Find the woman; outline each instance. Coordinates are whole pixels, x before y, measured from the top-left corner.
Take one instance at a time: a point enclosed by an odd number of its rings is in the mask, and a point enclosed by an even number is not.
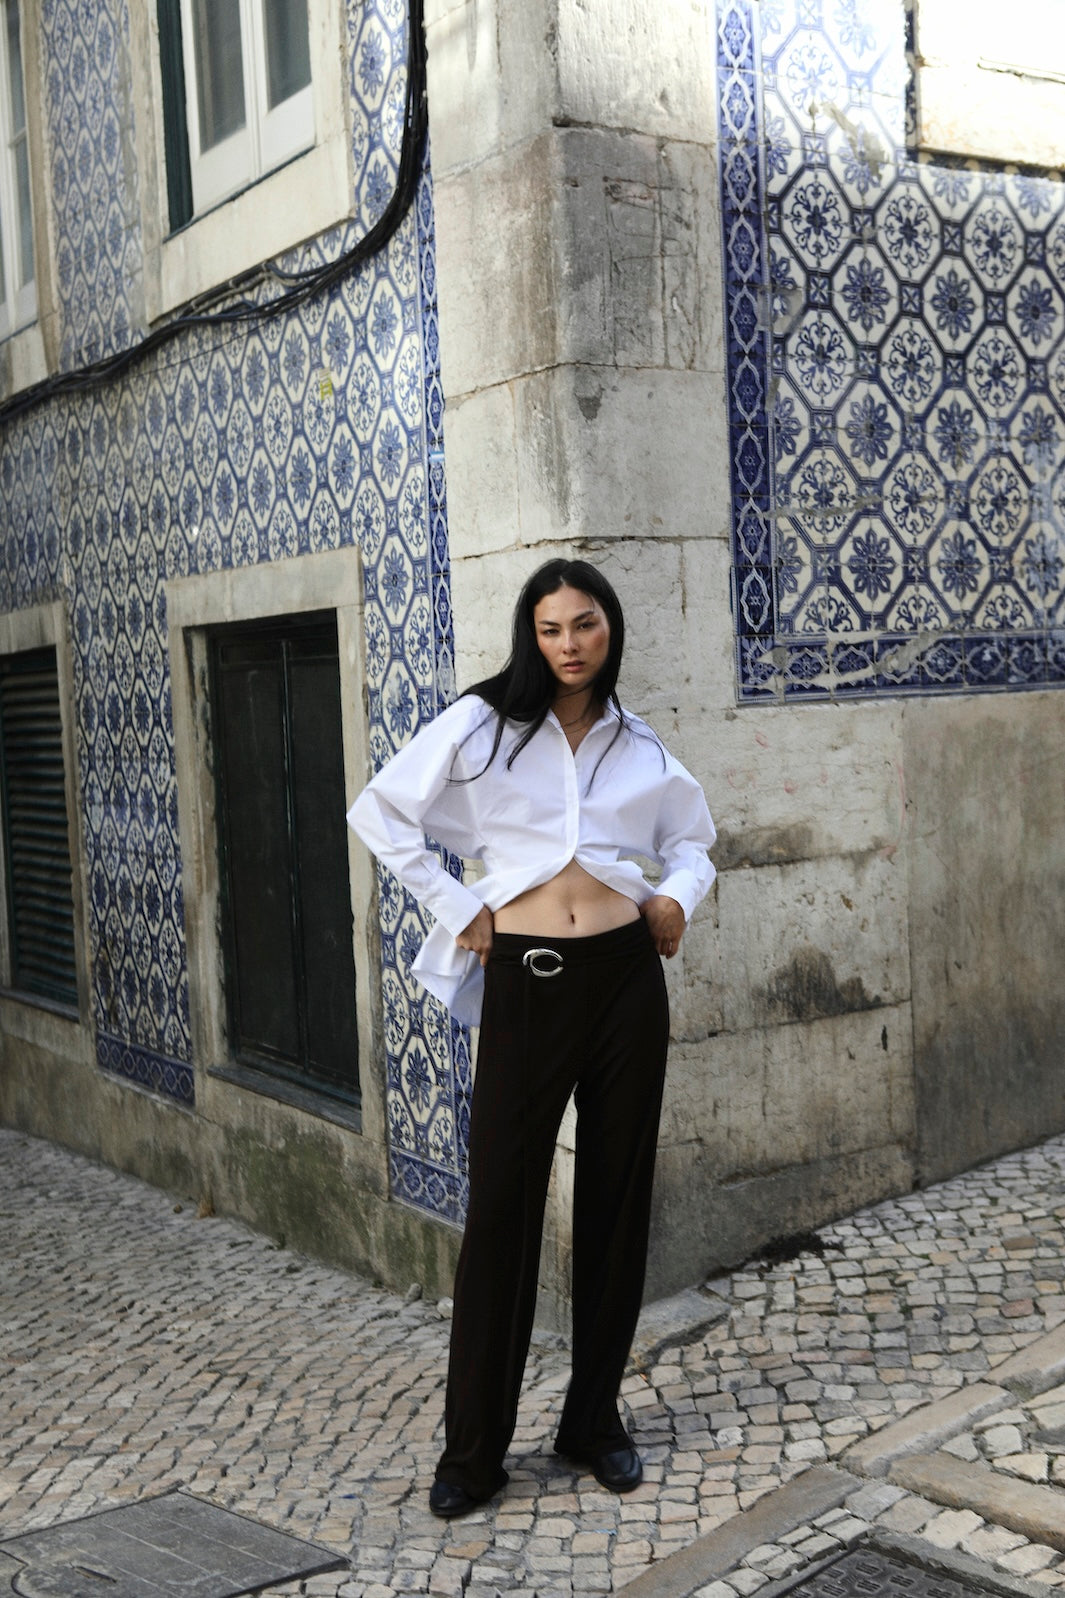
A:
[[[622,709],[615,690],[625,634],[621,607],[607,579],[584,561],[551,560],[528,579],[515,608],[512,656],[502,671],[470,690],[413,739],[375,778],[349,811],[348,822],[438,921],[411,969],[464,1022],[481,1027],[469,1140],[470,1205],[457,1269],[445,1417],[446,1444],[430,1495],[430,1509],[444,1518],[466,1514],[502,1488],[532,1326],[546,1192],[559,1121],[572,1093],[578,1115],[573,1223],[573,1371],[555,1444],[556,1452],[588,1466],[603,1485],[620,1493],[639,1485],[642,1464],[618,1414],[617,1397],[641,1302],[654,1161],[668,1037],[668,1009],[660,959],[675,956],[691,913],[715,875],[707,854],[715,834],[701,789],[645,723]],[[487,874],[471,888],[449,875],[425,841],[425,832],[462,857],[483,859]],[[663,877],[657,890],[648,885],[633,855],[658,861]]]

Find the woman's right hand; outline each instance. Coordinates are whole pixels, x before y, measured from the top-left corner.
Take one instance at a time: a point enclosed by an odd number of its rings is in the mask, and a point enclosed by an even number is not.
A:
[[[459,947],[475,953],[478,957],[482,967],[486,966],[492,946],[494,927],[494,920],[491,912],[487,906],[483,906],[471,923],[456,938],[456,943]]]

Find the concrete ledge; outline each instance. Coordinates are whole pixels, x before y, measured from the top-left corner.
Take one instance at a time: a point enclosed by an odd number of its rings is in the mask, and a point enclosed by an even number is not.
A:
[[[1031,1398],[1065,1381],[1065,1323],[1039,1338],[995,1368],[991,1373],[997,1382],[1008,1387],[1012,1394],[1023,1399]]]
[[[910,1455],[897,1460],[890,1471],[890,1481],[948,1508],[966,1508],[994,1524],[1019,1533],[1031,1541],[1065,1552],[1065,1491],[1019,1480],[981,1463],[970,1463],[942,1453]]]
[[[735,1568],[751,1550],[765,1543],[771,1543],[839,1505],[863,1484],[855,1477],[833,1465],[814,1466],[779,1489],[767,1493],[750,1508],[734,1516],[712,1532],[646,1570],[620,1589],[629,1598],[687,1598],[700,1587]]]
[[[901,1456],[922,1453],[970,1428],[978,1421],[1011,1403],[1013,1394],[1004,1387],[985,1383],[975,1383],[912,1411],[900,1420],[866,1437],[848,1449],[841,1458],[846,1466],[864,1476],[880,1477],[887,1474],[893,1462]]]

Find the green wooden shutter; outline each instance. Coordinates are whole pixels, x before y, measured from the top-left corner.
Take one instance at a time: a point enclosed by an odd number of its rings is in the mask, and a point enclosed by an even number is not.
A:
[[[170,230],[175,232],[191,220],[193,213],[193,200],[186,117],[186,101],[180,0],[158,0],[158,16],[165,154]]]
[[[211,641],[230,1044],[236,1061],[353,1103],[359,1103],[358,1046],[343,760],[339,661],[335,613],[316,613],[218,629]]]
[[[12,989],[77,1006],[72,879],[57,666],[54,647],[6,656],[0,663],[0,768],[5,846]]]

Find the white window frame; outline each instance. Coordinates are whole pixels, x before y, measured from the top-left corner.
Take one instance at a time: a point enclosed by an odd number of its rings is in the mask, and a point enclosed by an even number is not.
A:
[[[1060,129],[1065,123],[1065,5],[1058,0],[1015,0],[1006,26],[1000,0],[916,0],[916,31],[917,145],[928,151],[1061,170],[1065,161]]]
[[[157,11],[155,0],[130,0],[131,47],[136,135],[147,178],[141,187],[147,317],[150,324],[231,278],[337,226],[354,215],[354,172],[351,145],[351,104],[342,68],[346,59],[345,8],[335,0],[307,0],[315,139],[313,147],[220,203],[171,236],[169,219]]]
[[[186,118],[192,179],[194,215],[200,215],[314,145],[315,139],[314,80],[302,90],[270,111],[267,98],[267,66],[262,0],[239,0],[244,92],[245,124],[222,142],[204,151],[200,148],[195,39],[194,0],[181,0],[182,32],[186,94]]]
[[[2,230],[4,297],[0,302],[0,339],[6,338],[35,319],[37,314],[37,253],[33,222],[33,188],[29,128],[29,97],[27,86],[25,43],[27,34],[24,0],[19,4],[20,56],[25,123],[20,136],[26,145],[31,168],[30,197],[30,241],[34,257],[34,275],[28,284],[18,285],[23,239],[19,210],[12,120],[13,114],[7,41],[7,17],[10,0],[0,0],[0,226]]]

